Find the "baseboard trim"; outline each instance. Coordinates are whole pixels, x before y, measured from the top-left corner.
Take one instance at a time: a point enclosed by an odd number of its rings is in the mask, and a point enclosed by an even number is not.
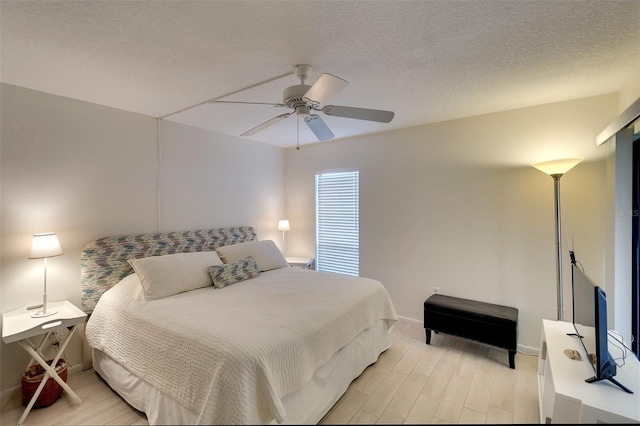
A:
[[[540,350],[539,352],[539,348],[518,344],[517,347],[517,351],[524,354],[531,355],[539,356]]]
[[[411,318],[402,316],[398,316],[399,321],[412,323],[420,325],[423,325],[423,321],[422,320],[418,320]]]
[[[528,355],[532,355],[539,356],[539,348],[529,346],[521,344],[517,344],[517,352],[519,352]],[[418,320],[411,318],[402,316],[398,316],[399,321],[406,322],[423,326],[423,320]]]

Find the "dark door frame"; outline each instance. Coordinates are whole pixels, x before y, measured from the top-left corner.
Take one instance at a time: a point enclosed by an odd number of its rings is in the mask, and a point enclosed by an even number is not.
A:
[[[640,140],[633,141],[633,179],[632,190],[633,194],[632,207],[632,281],[631,285],[632,299],[632,332],[633,340],[631,343],[631,350],[635,353],[636,357],[640,358],[640,347],[639,343],[640,335],[640,237],[640,171]]]

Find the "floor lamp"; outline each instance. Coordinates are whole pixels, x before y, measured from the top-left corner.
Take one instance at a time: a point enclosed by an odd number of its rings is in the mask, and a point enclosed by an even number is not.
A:
[[[278,231],[282,231],[283,237],[283,255],[287,255],[285,253],[285,232],[290,230],[290,227],[289,222],[287,219],[283,219],[279,221],[278,226]]]
[[[562,159],[533,164],[532,166],[541,171],[551,176],[554,181],[555,222],[556,233],[555,234],[556,256],[556,271],[557,293],[557,318],[560,322],[564,320],[563,288],[562,275],[562,256],[561,243],[562,239],[561,228],[560,188],[560,178],[567,172],[579,163],[581,159]]]

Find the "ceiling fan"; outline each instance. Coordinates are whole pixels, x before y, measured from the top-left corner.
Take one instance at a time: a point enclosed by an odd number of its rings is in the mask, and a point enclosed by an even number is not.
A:
[[[316,111],[332,116],[387,123],[391,121],[395,114],[391,111],[378,110],[345,106],[330,105],[320,106],[327,100],[348,85],[347,81],[331,74],[325,73],[312,85],[306,85],[305,81],[311,72],[311,65],[300,64],[294,67],[296,77],[300,79],[300,84],[288,87],[283,92],[282,103],[249,102],[214,100],[210,103],[225,103],[267,105],[277,107],[288,107],[291,111],[274,117],[244,132],[239,136],[251,136],[295,114],[296,117],[302,117],[309,128],[320,141],[329,140],[335,136]]]

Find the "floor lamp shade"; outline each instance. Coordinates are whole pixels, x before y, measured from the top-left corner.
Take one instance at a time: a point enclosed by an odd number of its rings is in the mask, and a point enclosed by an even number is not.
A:
[[[564,318],[563,288],[562,267],[562,258],[561,243],[562,239],[561,226],[560,189],[560,179],[562,175],[577,165],[582,159],[572,158],[570,159],[562,159],[533,164],[532,166],[541,171],[551,176],[554,181],[554,196],[555,218],[555,239],[557,299],[557,319],[563,322]]]
[[[47,258],[62,255],[63,253],[61,246],[56,234],[51,232],[47,233],[34,234],[28,259],[44,259],[44,283],[43,302],[41,308],[31,317],[42,317],[52,315],[56,313],[56,311],[47,311],[47,289],[46,284]]]
[[[565,159],[555,160],[532,164],[533,167],[551,176],[556,175],[562,175],[570,170],[583,160],[575,158],[571,158],[569,159]]]

